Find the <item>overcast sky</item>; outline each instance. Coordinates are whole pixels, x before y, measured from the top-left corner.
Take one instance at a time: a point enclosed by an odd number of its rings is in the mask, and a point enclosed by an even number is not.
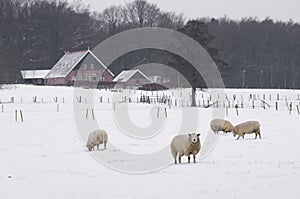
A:
[[[264,19],[266,17],[270,17],[276,20],[282,20],[286,21],[292,19],[297,22],[300,22],[300,0],[147,0],[148,2],[152,2],[157,4],[162,10],[173,11],[179,13],[183,13],[187,18],[191,18],[206,17],[206,16],[218,18],[226,15],[232,19],[240,19],[244,17],[252,16],[256,16],[260,19]],[[106,8],[113,5],[122,5],[131,0],[83,0],[84,3],[90,5],[91,10],[101,11]]]

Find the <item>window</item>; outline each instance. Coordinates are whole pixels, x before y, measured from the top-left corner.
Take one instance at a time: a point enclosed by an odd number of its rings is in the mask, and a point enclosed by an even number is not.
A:
[[[72,81],[74,81],[76,80],[75,76],[72,76],[71,80],[72,78]]]
[[[94,64],[90,64],[90,69],[93,70],[94,70],[95,66],[94,68]]]
[[[83,64],[83,69],[87,70],[85,69],[87,69],[87,64]]]
[[[86,81],[90,81],[90,74],[86,74]]]
[[[97,75],[94,73],[92,77],[93,81],[95,81],[96,83],[97,79]]]
[[[78,76],[77,74],[78,80],[82,80],[82,74],[78,74]]]

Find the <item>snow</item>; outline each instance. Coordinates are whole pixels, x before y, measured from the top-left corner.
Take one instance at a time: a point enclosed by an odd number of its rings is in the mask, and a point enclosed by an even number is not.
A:
[[[141,75],[150,82],[151,80],[143,73],[139,70],[138,69],[136,70],[130,70],[122,71],[118,76],[114,78],[113,82],[128,82],[130,78],[131,78],[137,73]]]
[[[46,79],[49,78],[65,77],[86,55],[89,51],[87,49],[86,51],[70,52],[66,52],[60,60],[56,63],[48,74],[47,73]]]
[[[49,70],[21,70],[21,74],[23,79],[37,79],[41,78],[41,79],[45,78],[45,76],[51,71]]]
[[[21,198],[43,198],[47,199],[60,198],[171,198],[241,198],[245,199],[262,198],[299,198],[300,192],[298,188],[300,181],[299,169],[300,165],[299,147],[300,135],[297,130],[300,116],[297,111],[300,90],[249,90],[225,89],[231,105],[240,105],[243,96],[244,109],[240,108],[238,117],[235,108],[228,108],[228,116],[224,116],[234,124],[249,120],[258,120],[261,124],[262,139],[254,140],[254,134],[246,135],[244,140],[237,140],[230,134],[220,134],[217,144],[211,153],[206,157],[198,155],[196,164],[187,164],[187,158],[183,157],[183,165],[173,165],[171,154],[165,159],[158,157],[156,163],[147,162],[147,159],[136,159],[130,156],[121,156],[120,151],[137,155],[155,153],[168,146],[171,138],[178,133],[182,119],[182,112],[189,109],[189,90],[177,90],[160,92],[130,91],[119,92],[84,90],[76,91],[72,88],[64,87],[42,87],[19,85],[7,85],[0,87],[0,119],[1,123],[0,140],[0,199]],[[135,125],[141,128],[146,128],[154,121],[159,106],[163,110],[163,106],[135,103],[139,96],[145,94],[152,95],[171,95],[173,99],[177,98],[184,107],[167,107],[168,118],[161,112],[159,121],[163,121],[163,125],[158,134],[143,139],[139,139],[123,132],[117,117],[114,113],[112,101],[116,102],[115,109],[123,117],[127,109],[122,109],[124,105],[128,105],[128,115]],[[109,142],[107,151],[87,152],[84,146],[87,134],[82,134],[80,128],[84,128],[88,133],[98,125],[106,129],[109,134]],[[214,107],[208,108],[196,108],[199,114],[198,123],[195,128],[201,133],[201,141],[203,146],[208,136],[213,136],[209,130],[209,123],[212,118]],[[135,174],[117,171],[111,167],[117,167],[130,169],[162,165],[162,169],[140,174]],[[248,94],[253,94],[257,98],[262,99],[265,93],[265,102],[272,106],[264,109],[260,100],[255,100],[255,109],[252,108],[252,102]],[[79,94],[85,96],[93,95],[94,104],[89,103],[91,99],[83,97],[81,104],[77,103],[74,96]],[[15,110],[22,110],[25,122],[15,120]],[[123,100],[124,96],[131,96],[134,103],[128,104],[116,103]],[[105,165],[96,160],[100,158],[108,158],[109,164]],[[90,111],[86,120],[86,109],[96,111],[94,121]],[[202,104],[202,93],[198,91],[198,101]],[[203,98],[205,103],[210,96],[205,91]],[[277,99],[279,93],[278,107],[279,111],[274,110]],[[83,119],[79,126],[75,120],[79,118]],[[293,110],[289,112],[288,108],[291,101]],[[32,102],[36,95],[37,103]],[[233,101],[233,94],[238,98]],[[13,96],[15,103],[10,103]],[[103,103],[99,103],[102,96]],[[57,104],[60,105],[57,113]],[[58,102],[54,102],[57,96]]]

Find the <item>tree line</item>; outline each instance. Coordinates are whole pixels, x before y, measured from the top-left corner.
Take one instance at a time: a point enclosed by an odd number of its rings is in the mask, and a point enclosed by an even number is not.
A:
[[[219,19],[205,18],[192,19],[188,20],[181,14],[162,10],[155,4],[142,0],[135,0],[127,3],[123,6],[112,6],[99,13],[90,11],[88,7],[82,2],[69,3],[65,0],[0,0],[0,70],[0,83],[17,83],[20,79],[20,70],[29,69],[50,69],[64,53],[64,51],[75,51],[90,48],[92,49],[105,39],[120,32],[140,27],[161,27],[179,31],[191,37],[204,47],[215,61],[221,72],[226,86],[231,87],[290,88],[300,88],[300,83],[296,80],[300,78],[300,25],[292,21],[285,22],[277,21],[267,18],[261,21],[255,18],[247,18],[237,21],[224,17]],[[186,60],[166,52],[150,49],[146,49],[127,54],[121,57],[109,66],[115,74],[138,64],[149,63],[159,63],[171,66],[191,80],[194,87],[205,87],[205,83],[200,76],[193,71]]]

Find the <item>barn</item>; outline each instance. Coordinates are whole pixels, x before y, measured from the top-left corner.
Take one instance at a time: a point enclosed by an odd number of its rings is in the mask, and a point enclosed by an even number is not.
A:
[[[135,89],[140,87],[145,84],[150,83],[151,83],[151,80],[143,73],[139,70],[138,69],[136,70],[126,70],[121,72],[118,76],[113,79],[113,82],[115,82],[117,86],[117,87],[124,88],[130,88]]]
[[[47,85],[57,85],[72,86],[77,85],[89,87],[97,87],[101,82],[106,85],[114,79],[114,75],[90,50],[86,50],[82,51],[70,52],[65,52],[62,58],[57,62],[46,76],[45,81]]]
[[[40,85],[44,85],[45,83],[44,79],[46,76],[50,71],[51,70],[21,70],[21,74],[23,82],[23,83],[28,84]]]

